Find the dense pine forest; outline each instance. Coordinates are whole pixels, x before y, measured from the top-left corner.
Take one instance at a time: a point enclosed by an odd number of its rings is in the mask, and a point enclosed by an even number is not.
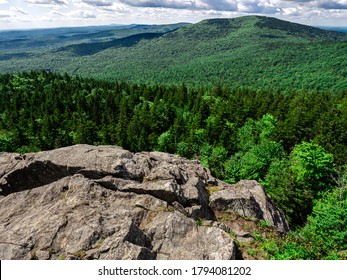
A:
[[[283,238],[265,239],[260,237],[259,248],[263,258],[286,259],[346,259],[347,241],[347,193],[346,189],[347,169],[347,90],[336,93],[308,91],[279,92],[253,89],[245,87],[227,87],[217,83],[211,87],[192,87],[185,85],[140,84],[121,82],[109,82],[41,71],[0,75],[0,151],[15,151],[21,153],[51,149],[79,143],[117,145],[132,151],[160,151],[178,154],[188,158],[200,160],[218,178],[231,183],[244,179],[258,180],[286,216],[293,232]]]

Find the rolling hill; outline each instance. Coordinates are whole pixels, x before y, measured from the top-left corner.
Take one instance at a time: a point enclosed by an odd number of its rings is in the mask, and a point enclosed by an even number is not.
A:
[[[170,31],[175,30],[186,25],[188,23],[177,23],[179,24],[159,25],[138,25],[134,24],[130,25],[116,25],[98,26],[76,27],[55,28],[47,29],[16,30],[0,31],[0,44],[1,52],[12,51],[29,51],[59,48],[62,47],[71,45],[108,42],[113,40],[144,33],[163,34]]]
[[[219,82],[233,86],[243,86],[290,91],[295,90],[342,91],[347,88],[347,33],[326,30],[280,20],[270,17],[248,16],[231,19],[215,19],[205,20],[199,23],[186,25],[174,31],[170,29],[162,32],[147,30],[126,36],[105,41],[96,39],[97,35],[91,35],[94,41],[70,44],[66,46],[37,51],[18,52],[14,50],[0,54],[0,72],[12,72],[20,70],[43,69],[109,80],[121,80],[130,82],[153,83],[186,83],[192,85],[207,85]]]

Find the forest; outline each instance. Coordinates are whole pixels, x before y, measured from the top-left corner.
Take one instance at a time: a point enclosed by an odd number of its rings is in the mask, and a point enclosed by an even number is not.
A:
[[[192,87],[213,86],[219,82],[235,89],[242,87],[280,91],[302,90],[307,91],[338,92],[347,89],[347,33],[320,29],[267,17],[255,16],[246,16],[232,19],[215,19],[205,20],[195,24],[181,24],[150,26],[131,26],[100,31],[72,30],[59,30],[13,33],[0,33],[0,73],[15,73],[19,71],[47,70],[59,73],[112,81],[124,81],[129,83],[160,84],[170,84],[179,85],[183,82]]]
[[[257,90],[247,87],[229,87],[217,82],[212,86],[203,86],[147,84],[107,81],[42,71],[0,74],[0,151],[24,153],[55,148],[82,143],[101,145],[117,145],[134,152],[154,150],[178,154],[187,158],[200,160],[219,179],[232,183],[245,179],[257,180],[264,186],[267,192],[285,215],[290,224],[292,231],[282,238],[262,239],[259,247],[265,259],[347,259],[347,192],[346,188],[347,180],[347,91],[330,92],[297,90],[283,92],[274,90]]]

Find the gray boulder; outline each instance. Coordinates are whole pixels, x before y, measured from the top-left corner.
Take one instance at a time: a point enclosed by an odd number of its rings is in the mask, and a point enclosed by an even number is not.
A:
[[[214,179],[207,170],[197,161],[190,161],[174,155],[156,152],[131,153],[118,147],[104,146],[77,145],[50,151],[22,155],[11,153],[0,153],[0,259],[212,259],[235,259],[236,251],[233,239],[226,228],[216,222],[215,211],[211,208],[222,209],[230,208],[231,203],[222,200],[222,196],[229,197],[227,185]],[[276,206],[270,207],[269,198],[265,195],[249,190],[244,192],[244,200],[252,200],[256,205],[248,204],[244,214],[271,221],[281,230],[286,229],[278,220]],[[220,191],[209,196],[205,186],[212,185],[220,185]],[[256,198],[250,199],[250,193]]]
[[[231,213],[236,212],[241,216],[253,218],[266,222],[275,227],[280,231],[284,233],[289,231],[289,226],[284,216],[272,201],[270,197],[266,194],[264,189],[257,181],[251,180],[245,180],[231,186],[221,182],[220,185],[220,190],[213,193],[210,198],[210,206],[215,210],[227,212]]]

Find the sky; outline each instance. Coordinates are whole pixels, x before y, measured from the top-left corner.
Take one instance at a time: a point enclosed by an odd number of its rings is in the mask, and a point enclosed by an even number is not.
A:
[[[299,23],[317,26],[347,26],[347,0],[238,0],[137,0],[18,0],[0,0],[0,30],[54,27],[102,25],[115,24],[159,24],[183,22],[190,22],[194,23],[209,18],[226,18],[248,15],[260,15],[271,16]]]

